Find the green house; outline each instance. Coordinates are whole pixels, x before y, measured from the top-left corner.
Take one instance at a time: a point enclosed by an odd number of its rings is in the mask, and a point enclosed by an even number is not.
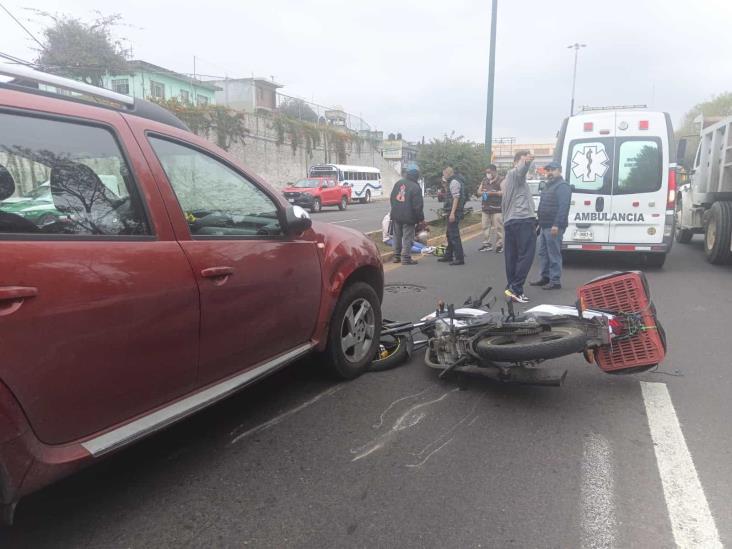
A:
[[[115,92],[139,98],[160,100],[177,99],[185,103],[200,105],[215,104],[215,91],[222,89],[217,86],[165,68],[140,60],[128,61],[129,70],[127,74],[108,75],[104,77],[103,86]]]

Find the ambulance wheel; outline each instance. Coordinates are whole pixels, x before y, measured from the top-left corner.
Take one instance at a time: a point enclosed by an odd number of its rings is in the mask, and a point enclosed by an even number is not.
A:
[[[646,255],[646,266],[653,268],[662,268],[665,262],[667,254],[665,253],[651,253]]]

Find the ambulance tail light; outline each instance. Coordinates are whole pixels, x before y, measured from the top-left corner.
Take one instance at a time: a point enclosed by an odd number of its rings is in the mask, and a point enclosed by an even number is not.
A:
[[[584,122],[583,128],[585,132],[592,132],[594,128],[594,126],[593,122]]]
[[[677,186],[676,175],[676,168],[672,168],[669,170],[668,183],[668,187],[667,210],[674,210],[675,206]]]
[[[649,130],[649,121],[647,120],[643,120],[639,121],[639,130]]]

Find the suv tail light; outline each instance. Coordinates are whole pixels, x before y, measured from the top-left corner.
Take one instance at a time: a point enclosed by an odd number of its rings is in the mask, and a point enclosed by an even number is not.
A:
[[[676,168],[672,168],[669,171],[668,186],[667,210],[675,210],[676,192],[677,188],[676,175]]]

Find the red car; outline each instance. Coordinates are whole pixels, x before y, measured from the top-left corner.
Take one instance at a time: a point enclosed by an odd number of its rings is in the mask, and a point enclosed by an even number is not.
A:
[[[358,232],[328,224],[313,224],[304,210],[289,204],[279,193],[219,148],[189,132],[176,117],[156,105],[23,68],[0,65],[0,70],[25,82],[0,84],[0,490],[3,518],[10,522],[19,498],[185,417],[309,353],[319,351],[341,378],[353,378],[365,370],[378,348],[383,288],[383,268],[375,245]],[[64,215],[54,222],[40,225],[17,213],[3,211],[1,200],[24,196],[48,181],[55,208]],[[95,95],[103,105],[25,87],[31,79]]]
[[[306,208],[315,213],[319,212],[323,206],[338,206],[340,210],[345,210],[351,200],[351,188],[348,186],[338,185],[335,179],[310,177],[312,178],[302,179],[284,189],[283,192],[285,197],[290,203]]]

